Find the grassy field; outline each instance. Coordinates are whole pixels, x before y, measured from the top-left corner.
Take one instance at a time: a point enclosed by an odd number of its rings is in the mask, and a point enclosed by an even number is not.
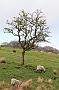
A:
[[[24,82],[30,79],[34,80],[32,82],[32,83],[34,87],[37,87],[38,85],[44,85],[48,88],[50,88],[50,86],[51,85],[47,84],[47,80],[51,78],[52,80],[52,86],[56,88],[52,90],[59,90],[59,55],[53,54],[49,54],[44,52],[32,51],[33,50],[29,51],[26,51],[25,56],[25,62],[24,66],[21,66],[22,52],[22,50],[20,49],[15,49],[16,51],[16,53],[13,52],[14,48],[2,47],[1,46],[0,53],[0,58],[3,57],[7,58],[6,59],[6,63],[0,63],[0,82],[5,81],[5,83],[11,84],[10,83],[11,78],[13,78],[13,77],[17,79],[22,80],[22,82]],[[46,71],[46,73],[38,73],[36,70],[36,66],[38,65],[43,65],[45,67]],[[44,81],[40,84],[37,82],[38,77],[40,77],[44,79]],[[57,70],[57,74],[54,74],[53,71],[55,69]]]

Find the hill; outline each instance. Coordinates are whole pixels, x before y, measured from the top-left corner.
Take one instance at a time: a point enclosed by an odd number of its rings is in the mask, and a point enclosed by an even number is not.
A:
[[[33,50],[36,50],[40,52],[40,51],[47,52],[51,52],[55,54],[59,54],[59,50],[50,46],[43,46],[45,47],[37,46],[39,47],[35,46],[34,46]],[[4,42],[0,45],[3,47],[9,47],[16,48],[20,48],[21,50],[21,45],[17,42],[19,41],[12,41],[8,43],[6,42]]]
[[[6,47],[1,47],[0,50],[0,58],[3,57],[7,58],[6,59],[6,63],[0,63],[0,83],[1,81],[5,81],[5,82],[10,84],[11,77],[12,79],[13,77],[23,81],[23,82],[30,79],[33,79],[33,83],[34,87],[38,86],[38,85],[42,85],[42,84],[44,85],[48,88],[50,88],[50,85],[47,84],[46,81],[47,80],[51,78],[52,80],[52,86],[53,86],[57,89],[52,89],[54,90],[58,90],[59,88],[59,55],[53,54],[49,54],[45,52],[32,51],[31,49],[31,51],[27,51],[25,54],[25,65],[23,66],[21,66],[21,58],[22,60],[21,56],[22,57],[21,55],[22,49],[16,48],[15,47],[16,53],[13,52],[14,48]],[[46,71],[46,73],[42,73],[44,72],[40,73],[38,72],[36,70],[37,65],[43,65],[45,67]],[[41,84],[38,84],[37,81],[37,80],[39,76],[44,79],[44,82]],[[54,74],[53,71],[55,69],[57,70],[57,74]]]

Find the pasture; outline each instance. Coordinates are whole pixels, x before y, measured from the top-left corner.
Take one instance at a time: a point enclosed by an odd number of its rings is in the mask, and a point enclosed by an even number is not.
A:
[[[25,62],[24,66],[21,66],[22,54],[22,50],[20,49],[16,49],[15,47],[16,52],[17,53],[13,52],[14,48],[5,47],[1,47],[0,50],[0,58],[3,57],[7,58],[6,59],[6,63],[0,63],[0,82],[4,81],[5,83],[10,84],[10,82],[11,78],[15,78],[21,80],[23,81],[21,82],[24,82],[30,79],[32,79],[32,84],[35,88],[36,87],[39,85],[44,85],[48,88],[51,88],[49,84],[47,84],[47,80],[50,79],[52,79],[52,86],[56,88],[52,89],[53,90],[59,90],[59,55],[53,54],[49,54],[44,52],[40,52],[31,50],[32,51],[26,51],[25,56]],[[46,73],[41,72],[43,73],[41,73],[37,72],[36,69],[37,65],[43,65],[45,67],[46,71]],[[42,83],[38,83],[37,81],[38,77],[40,77],[44,79]],[[57,74],[54,74],[53,71],[55,69],[57,70]],[[44,90],[43,88],[42,90]]]

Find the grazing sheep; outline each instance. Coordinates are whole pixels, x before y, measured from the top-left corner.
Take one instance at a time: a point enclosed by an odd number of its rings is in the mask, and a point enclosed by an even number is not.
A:
[[[11,84],[14,85],[15,85],[19,87],[19,86],[21,83],[22,82],[14,78],[11,79]]]
[[[45,74],[45,70],[44,66],[38,65],[37,67],[37,71],[42,72],[42,70]]]

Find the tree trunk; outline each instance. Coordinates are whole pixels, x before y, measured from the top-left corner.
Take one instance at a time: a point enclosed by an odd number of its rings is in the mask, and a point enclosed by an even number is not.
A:
[[[25,50],[23,50],[22,55],[22,61],[21,65],[24,65],[24,60]]]

